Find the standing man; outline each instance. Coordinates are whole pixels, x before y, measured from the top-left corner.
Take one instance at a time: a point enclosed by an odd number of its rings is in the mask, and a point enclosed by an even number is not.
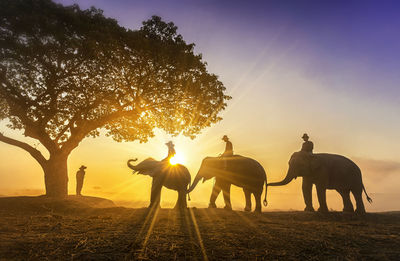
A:
[[[302,145],[301,151],[308,152],[306,153],[311,153],[311,154],[313,153],[313,149],[314,147],[313,142],[309,141],[309,137],[305,132],[302,137],[302,138],[304,141],[304,143]]]
[[[77,181],[76,188],[76,195],[81,195],[81,191],[83,186],[83,184],[85,173],[86,166],[82,165],[79,169],[76,174],[76,183]]]

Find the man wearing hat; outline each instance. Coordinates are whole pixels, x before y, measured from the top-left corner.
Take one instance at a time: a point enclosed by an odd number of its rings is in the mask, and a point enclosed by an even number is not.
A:
[[[76,188],[76,195],[81,195],[81,191],[83,186],[83,184],[85,173],[86,166],[82,165],[79,169],[76,174],[76,182],[77,180]]]
[[[305,132],[302,137],[302,138],[304,141],[304,143],[302,145],[301,151],[307,152],[312,154],[313,152],[313,146],[314,148],[313,142],[309,141],[309,137]]]
[[[229,139],[227,135],[224,135],[222,138],[222,140],[226,142],[225,150],[223,154],[220,156],[223,158],[233,156],[233,146]],[[224,169],[227,169],[227,159],[225,159],[224,162]]]
[[[222,138],[222,140],[226,142],[225,150],[223,154],[222,153],[221,157],[226,157],[233,156],[233,146],[231,142],[229,140],[228,136],[226,135],[225,134]]]
[[[173,157],[175,156],[176,152],[174,148],[174,145],[172,141],[170,141],[164,144],[168,147],[168,153],[167,157],[162,160],[163,161],[168,161]]]

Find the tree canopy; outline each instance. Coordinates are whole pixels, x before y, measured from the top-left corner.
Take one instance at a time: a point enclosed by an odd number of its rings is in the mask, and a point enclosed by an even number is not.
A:
[[[193,137],[203,129],[220,120],[219,113],[226,108],[226,101],[231,98],[225,94],[225,87],[215,74],[209,73],[201,55],[194,52],[194,44],[186,43],[172,22],[167,23],[157,16],[145,21],[140,29],[132,30],[121,27],[116,20],[105,17],[102,11],[93,7],[86,10],[80,9],[78,5],[64,6],[55,3],[50,0],[1,0],[0,5],[0,119],[9,119],[8,128],[24,131],[24,135],[36,139],[52,154],[68,155],[87,136],[98,137],[100,129],[105,129],[107,134],[117,141],[132,141],[137,140],[144,142],[153,135],[153,128],[160,128],[173,135],[181,133]],[[36,149],[25,143],[0,135],[0,140],[27,150],[43,167],[48,161]]]

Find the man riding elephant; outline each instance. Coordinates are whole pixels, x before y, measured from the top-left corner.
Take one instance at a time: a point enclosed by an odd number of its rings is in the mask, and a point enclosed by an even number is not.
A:
[[[313,153],[313,149],[314,147],[313,142],[309,141],[309,135],[308,137],[307,133],[304,133],[302,137],[302,138],[304,141],[304,143],[302,145],[301,151],[309,153],[313,154],[311,153]]]
[[[226,157],[233,156],[233,146],[231,141],[230,143],[228,136],[226,135],[224,135],[222,139],[226,144],[224,153],[220,156],[222,157]]]
[[[167,157],[162,160],[162,162],[168,161],[173,157],[176,155],[176,150],[175,152],[174,146],[175,146],[172,141],[170,141],[164,144],[168,147],[168,153]]]
[[[221,156],[224,160],[224,169],[227,169],[227,163],[228,157],[232,157],[233,155],[233,146],[231,141],[230,143],[228,136],[226,135],[225,134],[222,138],[223,142],[224,140],[226,144],[225,146],[225,150]]]

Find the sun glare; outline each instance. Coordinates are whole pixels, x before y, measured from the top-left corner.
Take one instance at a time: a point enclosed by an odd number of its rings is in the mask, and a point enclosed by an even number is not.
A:
[[[184,158],[183,156],[179,154],[175,154],[175,156],[171,158],[170,159],[169,161],[171,165],[182,164],[184,163]]]

